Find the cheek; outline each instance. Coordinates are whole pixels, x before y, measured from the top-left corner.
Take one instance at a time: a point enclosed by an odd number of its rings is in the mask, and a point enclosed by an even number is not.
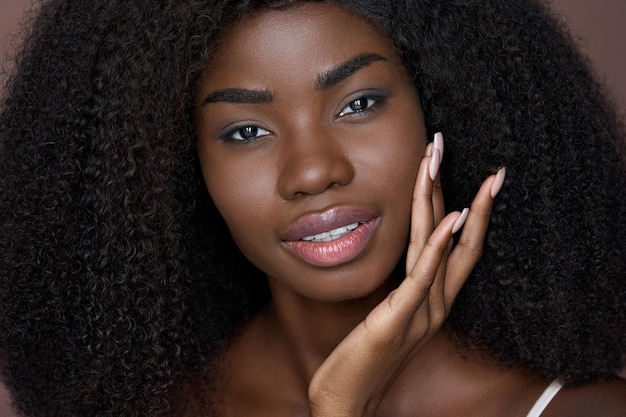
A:
[[[372,163],[378,165],[376,169],[377,175],[373,180],[379,183],[383,190],[397,199],[403,197],[411,199],[419,165],[424,154],[426,140],[424,127],[421,123],[413,122],[409,119],[403,118],[396,123],[392,129],[380,132],[379,138],[383,138],[382,145],[375,152],[371,152]]]
[[[394,147],[396,154],[394,159],[397,161],[398,171],[406,173],[405,180],[409,182],[411,195],[413,190],[415,181],[421,160],[424,156],[425,148],[427,141],[425,127],[418,107],[410,113],[411,117],[407,119],[416,121],[406,122],[405,129],[405,133],[401,135],[399,145]],[[419,117],[415,118],[416,113]]]
[[[393,134],[387,136],[387,146],[380,151],[381,159],[385,161],[385,166],[376,180],[380,182],[379,187],[387,200],[393,202],[394,222],[398,222],[398,227],[409,229],[411,208],[416,178],[420,163],[424,155],[426,141],[424,128],[419,124],[408,122],[396,124],[396,129]]]
[[[258,235],[268,234],[261,229],[266,222],[262,220],[272,212],[271,205],[274,197],[273,176],[271,172],[262,171],[265,164],[258,165],[252,161],[240,160],[236,158],[229,158],[223,155],[216,155],[210,159],[205,153],[200,153],[203,174],[208,191],[215,205],[227,224],[235,241],[245,253],[246,242],[254,241],[253,236]]]
[[[388,151],[388,166],[380,180],[382,189],[385,194],[387,199],[394,202],[393,210],[396,210],[395,214],[398,220],[403,219],[403,223],[407,225],[410,221],[411,203],[412,205],[414,187],[420,162],[423,155],[423,149],[419,140],[406,140],[401,143],[401,146],[394,147]]]
[[[265,193],[261,192],[264,188],[260,183],[258,173],[252,173],[248,176],[243,177],[237,172],[221,173],[210,172],[205,175],[205,179],[209,193],[219,211],[226,221],[230,228],[238,224],[245,224],[256,213],[263,212],[264,202],[262,197]]]

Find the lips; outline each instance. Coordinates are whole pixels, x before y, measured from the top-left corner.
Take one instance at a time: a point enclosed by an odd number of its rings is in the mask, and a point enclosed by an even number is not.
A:
[[[349,233],[358,227],[360,223],[353,223],[348,225],[317,234],[308,236],[301,238],[305,241],[318,242],[328,242],[339,238]]]
[[[314,266],[327,267],[337,266],[349,262],[359,256],[366,248],[378,222],[378,214],[370,210],[357,208],[336,208],[319,213],[311,214],[299,218],[287,231],[283,237],[283,243],[286,248],[301,260]]]

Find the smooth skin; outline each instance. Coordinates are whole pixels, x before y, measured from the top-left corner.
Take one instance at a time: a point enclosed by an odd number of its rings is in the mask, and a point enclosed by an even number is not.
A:
[[[224,384],[218,392],[205,393],[225,416],[524,416],[549,382],[520,370],[504,370],[488,360],[462,352],[441,327],[462,285],[479,259],[494,199],[504,180],[505,170],[486,178],[467,213],[445,213],[437,169],[445,152],[440,142],[428,144],[419,101],[389,40],[371,24],[341,7],[320,3],[308,3],[281,10],[255,12],[226,29],[198,86],[195,100],[199,155],[207,188],[242,252],[267,275],[273,301],[240,330],[221,359]],[[312,265],[290,251],[285,237],[304,218],[318,221],[334,211],[372,213],[376,223],[365,248],[353,259],[328,267]],[[559,394],[544,416],[575,415],[575,407],[564,413],[565,404],[599,404],[585,387],[575,395]],[[606,406],[624,386],[610,381],[607,388],[594,387],[605,395],[604,415],[618,415],[619,401]],[[452,235],[461,225],[459,243],[452,247]],[[406,265],[396,268],[405,254]]]

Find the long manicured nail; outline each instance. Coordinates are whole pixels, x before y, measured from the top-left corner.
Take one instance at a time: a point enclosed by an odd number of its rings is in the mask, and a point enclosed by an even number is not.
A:
[[[444,147],[443,136],[441,132],[437,132],[434,136],[434,141],[433,139],[434,147],[435,149],[439,149],[440,155],[440,159],[443,160],[444,151]]]
[[[441,161],[440,151],[435,146],[432,151],[432,154],[429,166],[429,174],[430,178],[434,181],[438,173],[440,167]]]
[[[464,208],[460,215],[456,221],[453,226],[452,232],[453,234],[459,231],[464,224],[467,219],[469,211],[469,208]]]
[[[495,198],[501,189],[503,185],[506,175],[506,169],[505,167],[501,167],[497,172],[494,182],[492,183],[491,190],[491,194],[492,198]]]

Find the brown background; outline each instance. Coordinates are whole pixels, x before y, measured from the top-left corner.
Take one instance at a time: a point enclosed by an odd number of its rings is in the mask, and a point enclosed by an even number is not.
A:
[[[626,0],[553,0],[553,6],[567,19],[574,34],[579,40],[582,49],[592,60],[600,78],[605,82],[622,109],[622,114],[626,113],[626,45],[626,27],[623,23],[626,19]],[[19,21],[25,8],[30,4],[30,0],[0,0],[0,57],[4,58],[13,48],[16,39],[10,35],[19,29]],[[15,417],[7,406],[8,401],[7,396],[0,384],[0,417]],[[5,79],[0,75],[0,83]],[[6,62],[3,68],[9,68]]]

